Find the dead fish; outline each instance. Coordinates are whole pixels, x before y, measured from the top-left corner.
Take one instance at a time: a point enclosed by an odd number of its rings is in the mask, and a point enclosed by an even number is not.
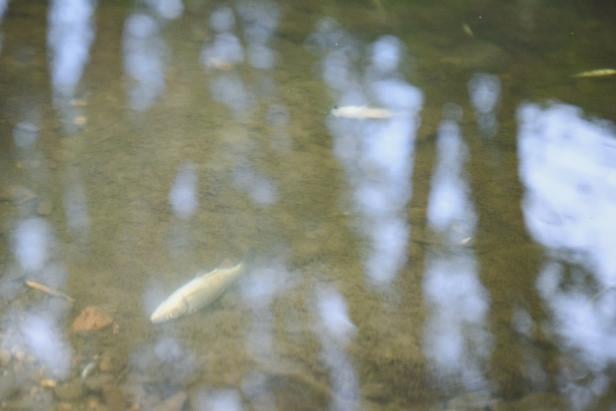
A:
[[[586,71],[580,72],[576,74],[573,75],[573,77],[578,78],[594,78],[603,77],[616,76],[616,69],[606,68],[602,68],[604,69],[597,69]]]
[[[71,297],[57,290],[51,288],[41,283],[31,280],[26,280],[25,283],[28,287],[56,297],[62,298],[70,303],[74,303],[74,299]]]
[[[240,276],[244,272],[245,268],[243,262],[233,266],[226,265],[215,269],[213,271],[199,275],[187,283],[176,290],[155,309],[150,318],[152,323],[158,323],[178,318],[183,315],[191,313],[211,303],[221,296]]]
[[[335,117],[353,119],[366,119],[383,120],[391,118],[394,114],[389,110],[381,107],[359,106],[348,105],[350,106],[339,106],[331,110],[331,114]]]
[[[473,38],[475,37],[474,33],[471,28],[468,24],[464,23],[462,26],[462,29],[463,31],[468,37]]]

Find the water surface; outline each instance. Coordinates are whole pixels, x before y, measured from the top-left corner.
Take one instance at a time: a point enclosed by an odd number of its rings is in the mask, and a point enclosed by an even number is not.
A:
[[[616,262],[613,255],[616,208],[616,77],[574,78],[581,71],[616,67],[616,8],[606,1],[552,3],[544,0],[443,2],[378,0],[333,2],[195,1],[92,2],[81,0],[0,2],[0,408],[13,409],[358,410],[610,409],[615,406],[616,316]],[[150,324],[149,315],[166,296],[195,276],[227,262],[246,261],[248,272],[213,305],[168,323]],[[73,320],[89,305],[108,313],[114,323],[100,331],[72,332]],[[346,106],[373,107],[389,113],[386,119],[337,118],[331,109]],[[25,286],[25,280],[35,281],[73,297],[74,302]]]

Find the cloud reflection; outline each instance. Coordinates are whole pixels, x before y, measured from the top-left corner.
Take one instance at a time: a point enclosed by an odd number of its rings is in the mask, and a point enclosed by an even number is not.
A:
[[[279,11],[277,6],[274,2],[264,1],[257,2],[251,1],[243,1],[239,3],[238,10],[243,22],[243,26],[248,46],[248,60],[253,67],[258,69],[265,70],[273,68],[275,61],[275,54],[268,44],[278,24]]]
[[[48,44],[50,49],[52,78],[52,84],[55,92],[61,96],[72,96],[81,77],[85,66],[89,58],[89,50],[94,38],[94,32],[92,19],[94,12],[95,4],[94,0],[53,0],[50,6],[48,20],[49,27],[48,32]]]
[[[315,331],[321,342],[322,350],[321,355],[322,359],[329,369],[330,373],[330,382],[333,393],[333,397],[330,409],[337,411],[359,409],[359,383],[351,361],[345,353],[345,349],[350,339],[355,333],[355,326],[349,318],[345,300],[341,294],[333,288],[325,287],[316,290],[316,307],[317,325]]]
[[[471,102],[475,110],[475,114],[479,128],[485,135],[492,136],[496,134],[498,127],[496,116],[496,110],[500,97],[501,87],[499,78],[495,75],[483,73],[474,74],[469,82],[468,86]]]
[[[431,183],[428,207],[428,224],[433,231],[439,234],[444,244],[443,250],[436,249],[429,255],[423,283],[424,296],[430,307],[430,314],[425,326],[424,349],[427,357],[435,366],[437,375],[455,384],[461,384],[470,389],[484,388],[487,383],[482,371],[491,351],[491,338],[485,324],[489,308],[489,299],[486,291],[479,279],[474,254],[464,246],[464,239],[474,235],[476,217],[464,171],[467,151],[460,134],[455,110],[451,110],[439,129],[437,161]]]
[[[8,0],[0,0],[0,23],[2,22],[4,15],[8,7]]]
[[[34,272],[39,271],[44,267],[48,260],[52,238],[50,226],[43,219],[37,218],[29,218],[18,223],[13,235],[13,242],[14,254],[22,269],[27,272]]]
[[[202,391],[197,394],[195,404],[197,410],[210,411],[242,411],[243,409],[241,399],[237,391],[228,389],[230,390],[220,390]]]
[[[535,240],[547,247],[552,261],[546,264],[537,281],[539,291],[554,315],[554,329],[566,346],[574,350],[590,368],[597,372],[616,361],[616,298],[612,290],[616,283],[616,256],[614,252],[616,224],[616,134],[613,127],[605,123],[585,119],[578,108],[557,104],[545,108],[535,105],[525,105],[518,110],[520,175],[526,189],[523,205],[524,218],[529,231]],[[576,287],[562,287],[571,275],[575,280]],[[564,263],[574,264],[569,275],[565,273]]]
[[[169,200],[174,214],[180,218],[186,219],[193,215],[198,206],[198,197],[197,188],[198,178],[193,165],[189,163],[182,166],[179,170],[169,194]]]
[[[252,169],[239,168],[235,170],[233,177],[233,182],[238,188],[247,193],[254,202],[259,205],[272,205],[277,199],[277,189],[273,182],[265,176]]]
[[[133,82],[129,86],[129,99],[132,108],[138,111],[146,111],[162,93],[165,87],[164,78],[164,62],[165,48],[160,33],[159,22],[148,14],[136,13],[128,17],[125,24],[123,36],[124,69]]]
[[[449,240],[456,244],[460,244],[464,239],[473,235],[477,219],[469,194],[469,189],[463,172],[463,168],[467,155],[467,149],[461,138],[457,122],[453,120],[445,120],[439,129],[438,140],[438,162],[432,180],[427,213],[428,221],[432,229],[444,235],[444,239]]]
[[[161,18],[169,20],[175,19],[181,16],[184,8],[181,0],[146,0],[146,4],[148,4],[152,10],[154,10]]]
[[[442,258],[432,256],[427,263],[424,284],[424,295],[432,310],[426,324],[424,343],[425,354],[435,366],[438,374],[472,389],[482,388],[486,382],[482,372],[483,364],[490,356],[490,334],[484,329],[489,307],[487,293],[478,278],[474,256],[469,253],[452,254]]]

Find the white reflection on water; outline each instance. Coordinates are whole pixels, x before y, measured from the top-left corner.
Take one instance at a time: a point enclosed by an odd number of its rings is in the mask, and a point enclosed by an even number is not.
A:
[[[146,4],[150,6],[150,8],[156,12],[158,16],[165,19],[170,20],[180,17],[183,11],[183,4],[181,0],[146,0]]]
[[[234,185],[249,195],[253,202],[259,205],[272,205],[277,199],[277,189],[273,182],[265,176],[252,169],[238,168],[234,171],[233,180]]]
[[[330,381],[333,397],[330,409],[334,411],[359,409],[359,382],[352,364],[345,351],[350,339],[354,336],[356,328],[350,319],[344,298],[336,289],[329,287],[323,287],[316,290],[316,317],[317,322],[315,332],[319,338],[322,346],[321,358],[329,369],[330,373]]]
[[[520,175],[527,189],[523,204],[524,217],[529,231],[537,241],[553,250],[571,250],[570,257],[593,271],[600,286],[616,285],[616,255],[613,251],[616,237],[616,160],[616,132],[606,124],[585,120],[578,109],[571,106],[557,105],[544,109],[534,105],[526,105],[519,110],[519,139]]]
[[[18,123],[13,130],[13,139],[16,146],[21,149],[32,149],[35,145],[38,140],[39,136],[39,130],[35,123],[27,120],[25,120]]]
[[[216,390],[206,391],[206,390],[199,392],[196,396],[195,409],[205,411],[239,411],[243,410],[241,398],[235,390]]]
[[[62,376],[66,376],[70,368],[71,351],[69,345],[64,340],[62,331],[57,325],[57,320],[47,313],[35,314],[30,313],[25,315],[19,327],[24,340],[23,342],[31,354],[48,367],[50,371],[56,375]]]
[[[244,50],[239,40],[234,34],[227,32],[216,34],[214,41],[203,49],[201,55],[201,61],[204,66],[209,69],[214,69],[231,67],[244,61]]]
[[[51,229],[45,220],[38,218],[29,218],[18,223],[13,235],[13,247],[15,256],[23,271],[28,272],[33,272],[40,271],[48,261],[52,238]]]
[[[244,277],[243,281],[239,284],[243,299],[248,303],[252,310],[253,319],[246,342],[246,348],[258,362],[274,358],[274,323],[272,307],[275,298],[282,293],[288,291],[292,284],[284,259],[269,260],[250,268],[250,275]]]
[[[388,36],[380,38],[371,46],[369,64],[364,73],[356,73],[357,59],[361,55],[355,46],[355,42],[328,20],[320,24],[320,31],[312,36],[317,45],[325,48],[322,63],[322,75],[340,105],[374,105],[392,111],[391,118],[376,121],[329,117],[328,127],[334,139],[334,152],[343,165],[353,193],[353,204],[359,215],[361,231],[369,240],[369,249],[364,265],[369,281],[377,286],[387,286],[406,262],[406,253],[409,230],[404,214],[411,194],[411,177],[415,135],[418,124],[418,114],[424,101],[420,90],[405,82],[397,71],[397,65],[402,58],[402,46],[398,39]],[[385,62],[377,61],[383,55],[389,55]]]
[[[458,126],[454,118],[444,121],[439,130],[437,162],[432,180],[428,208],[428,222],[431,229],[442,236],[445,244],[444,252],[430,254],[427,261],[423,287],[425,298],[429,305],[430,313],[426,322],[424,340],[424,350],[428,358],[435,366],[437,375],[453,382],[462,384],[470,389],[484,388],[487,382],[482,371],[491,351],[491,337],[485,323],[489,308],[489,297],[478,276],[474,253],[461,244],[463,239],[474,234],[476,218],[463,168],[466,159],[467,149],[461,138]]]
[[[0,23],[2,23],[3,18],[6,11],[8,7],[8,0],[0,0]]]
[[[4,15],[8,7],[8,0],[0,0],[0,28],[1,30],[1,25],[3,21]],[[3,40],[4,40],[2,31],[0,31],[0,53],[2,52],[3,44]]]
[[[225,32],[230,31],[234,28],[235,24],[235,16],[232,9],[227,6],[220,6],[213,11],[210,15],[209,23],[211,28],[215,31],[221,33]]]
[[[181,166],[179,170],[169,194],[169,201],[173,211],[176,216],[182,219],[186,219],[192,216],[198,207],[198,198],[197,187],[198,179],[195,168],[190,162]]]
[[[523,204],[525,222],[532,237],[548,249],[551,261],[546,264],[537,281],[538,290],[553,314],[553,330],[563,341],[563,346],[575,352],[593,373],[594,379],[600,378],[606,367],[616,362],[616,288],[616,256],[614,252],[616,225],[616,133],[612,124],[584,119],[580,110],[571,106],[557,104],[545,108],[535,105],[523,105],[518,112],[519,130],[519,172],[526,189]],[[587,386],[587,391],[562,387],[570,393],[574,404],[583,403],[599,393]],[[574,264],[566,273],[563,262]]]
[[[263,1],[257,2],[244,0],[238,4],[238,11],[243,23],[244,32],[248,45],[247,53],[250,64],[255,68],[264,70],[273,68],[275,61],[275,54],[268,44],[278,24],[279,11],[277,5],[268,1]]]
[[[138,111],[146,111],[162,93],[165,87],[164,78],[164,62],[165,48],[160,32],[160,25],[158,21],[147,14],[141,13],[136,13],[128,17],[125,24],[123,36],[124,69],[132,81],[129,85],[129,99],[132,108]]]
[[[461,138],[458,124],[452,120],[446,120],[440,126],[438,136],[438,161],[432,179],[431,190],[429,196],[427,215],[429,223],[432,229],[444,235],[445,239],[451,241],[456,244],[460,244],[464,239],[473,235],[477,219],[469,193],[469,188],[463,170],[467,155],[467,148]]]
[[[69,229],[75,234],[79,236],[87,236],[89,229],[89,215],[86,195],[83,184],[78,173],[72,173],[66,181],[64,195],[64,206],[65,216]]]
[[[497,76],[484,73],[478,73],[473,76],[469,82],[468,87],[471,102],[475,110],[475,115],[480,131],[485,135],[489,137],[494,136],[498,130],[498,125],[496,117],[496,110],[500,97],[501,87],[499,78]]]
[[[92,19],[96,2],[92,0],[52,0],[49,11],[48,22],[49,26],[48,33],[48,44],[50,51],[53,90],[62,97],[72,96],[81,77],[85,66],[89,58],[89,50],[94,38],[94,32]]]

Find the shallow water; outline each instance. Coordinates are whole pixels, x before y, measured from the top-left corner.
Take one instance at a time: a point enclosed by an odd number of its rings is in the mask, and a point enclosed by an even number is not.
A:
[[[613,254],[616,208],[616,77],[572,78],[575,73],[598,68],[615,68],[616,8],[609,2],[490,1],[456,2],[356,1],[334,2],[211,2],[189,1],[99,2],[55,0],[49,3],[0,0],[0,395],[0,409],[311,410],[461,410],[610,409],[615,406],[616,274]],[[215,303],[168,323],[150,324],[150,314],[176,287],[227,262],[245,261],[248,271]],[[101,330],[74,332],[73,321],[90,305],[108,314],[114,322]],[[366,119],[334,117],[332,107],[365,106],[386,110],[387,118]],[[73,298],[74,302],[25,286],[25,280],[36,281]]]

